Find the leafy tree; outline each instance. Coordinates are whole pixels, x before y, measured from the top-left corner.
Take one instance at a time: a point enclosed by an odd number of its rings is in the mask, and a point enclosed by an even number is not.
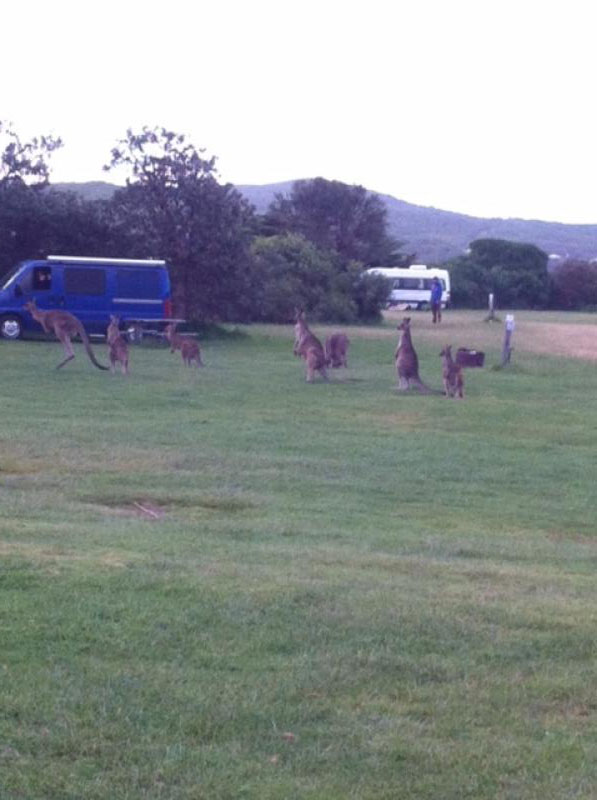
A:
[[[121,255],[127,243],[114,240],[114,233],[100,203],[88,203],[74,193],[44,189],[34,189],[21,182],[0,183],[0,275],[12,268],[16,263],[27,258],[44,258],[50,253],[98,255]]]
[[[374,323],[381,320],[381,310],[385,307],[388,296],[388,283],[387,279],[378,275],[371,275],[362,271],[362,265],[357,262],[351,262],[348,267],[347,273],[353,276],[352,285],[352,298],[357,308],[357,317],[360,322]]]
[[[574,310],[597,307],[597,265],[580,260],[568,260],[556,268],[551,275],[551,294],[550,305],[556,308],[568,310]]]
[[[0,275],[9,270],[15,263],[24,258],[40,254],[45,246],[44,237],[51,205],[46,193],[39,190],[47,185],[49,174],[48,160],[54,150],[62,145],[61,140],[47,135],[24,142],[7,122],[0,121]],[[64,231],[71,229],[72,220],[63,220]]]
[[[320,318],[319,304],[322,298],[329,293],[335,270],[330,256],[319,251],[314,244],[299,234],[282,234],[275,236],[254,238],[251,249],[253,261],[252,275],[253,281],[253,305],[252,318],[256,320],[286,323],[292,320],[297,307],[304,308],[312,318]]]
[[[252,313],[252,319],[284,323],[292,320],[297,306],[305,309],[311,319],[340,322],[377,321],[387,296],[386,280],[364,274],[362,265],[358,262],[350,262],[345,269],[338,269],[337,257],[326,251],[322,251],[300,234],[287,233],[268,237],[256,237],[252,246],[253,266],[252,275],[254,299]]]
[[[26,183],[32,185],[43,185],[47,184],[49,177],[48,159],[54,151],[62,146],[62,140],[49,136],[40,136],[24,142],[7,122],[0,121],[0,184]]]
[[[215,158],[206,159],[183,136],[162,128],[150,129],[146,127],[138,134],[128,130],[125,138],[112,150],[111,161],[104,169],[126,167],[132,174],[125,188],[117,192],[111,202],[112,219],[117,228],[127,227],[143,255],[167,257],[173,268],[173,293],[176,312],[188,318],[208,320],[238,318],[248,315],[249,285],[249,245],[254,221],[252,207],[232,186],[218,184],[215,175]]]
[[[493,291],[500,306],[544,308],[549,298],[549,283],[547,269],[548,256],[534,245],[495,239],[481,239],[471,243],[468,254],[450,263],[452,282],[452,301],[457,305],[480,307],[486,305],[488,294]]]
[[[398,243],[387,234],[387,213],[381,197],[368,192],[361,186],[350,186],[340,182],[318,178],[294,182],[289,196],[278,194],[270,207],[263,223],[267,231],[280,233],[289,232],[301,234],[311,241],[321,250],[326,250],[338,254],[340,266],[345,267],[351,261],[358,261],[367,266],[394,265],[401,257],[397,253]]]

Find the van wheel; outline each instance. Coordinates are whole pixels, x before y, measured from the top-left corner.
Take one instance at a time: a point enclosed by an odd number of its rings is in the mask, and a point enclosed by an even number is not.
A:
[[[22,321],[17,315],[5,315],[0,318],[0,337],[4,339],[13,340],[20,338],[22,333]]]

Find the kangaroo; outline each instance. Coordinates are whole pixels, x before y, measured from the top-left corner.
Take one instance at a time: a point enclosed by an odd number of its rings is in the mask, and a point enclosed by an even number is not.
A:
[[[412,343],[410,328],[410,318],[405,318],[396,328],[400,333],[400,337],[397,348],[395,352],[395,359],[399,390],[405,390],[413,386],[423,393],[430,394],[441,394],[436,390],[432,389],[422,382],[419,376],[419,367],[417,354]]]
[[[45,311],[37,308],[35,299],[25,303],[23,308],[27,310],[35,320],[39,322],[45,332],[49,333],[53,332],[63,345],[66,357],[55,369],[59,369],[75,357],[72,345],[72,338],[79,334],[86,351],[92,363],[101,370],[108,370],[109,368],[99,363],[96,359],[91,347],[88,336],[80,320],[69,312],[61,310],[53,310]]]
[[[443,373],[443,379],[446,397],[458,397],[463,398],[463,389],[464,383],[462,367],[455,363],[452,357],[451,350],[451,346],[447,346],[439,353],[442,359]]]
[[[109,354],[111,365],[111,370],[113,374],[116,369],[116,365],[119,361],[123,375],[128,373],[129,351],[127,340],[121,334],[119,328],[119,317],[111,315],[106,337],[110,350]]]
[[[294,354],[299,356],[305,360],[306,364],[306,382],[312,382],[315,372],[319,372],[324,380],[328,380],[326,369],[326,357],[323,346],[320,341],[309,329],[305,319],[304,311],[297,310],[295,329],[295,335]]]
[[[348,347],[350,343],[348,337],[342,333],[334,333],[327,337],[325,341],[325,346],[326,366],[330,366],[333,368],[348,367],[347,358]]]
[[[166,326],[165,335],[170,344],[170,352],[173,353],[180,349],[183,362],[186,366],[190,366],[193,361],[195,362],[197,367],[203,367],[199,345],[196,340],[182,336],[176,332],[176,323],[171,323]]]

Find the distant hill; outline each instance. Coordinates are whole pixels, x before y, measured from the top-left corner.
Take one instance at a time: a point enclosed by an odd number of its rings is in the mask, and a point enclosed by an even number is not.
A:
[[[49,188],[67,191],[71,191],[78,194],[88,201],[106,200],[111,198],[118,186],[108,182],[98,181],[73,183],[61,183],[51,184]]]
[[[417,261],[425,263],[440,263],[464,252],[471,242],[480,238],[497,238],[534,244],[549,254],[589,260],[597,258],[597,225],[578,225],[517,219],[481,218],[412,204],[387,195],[380,195],[386,205],[390,234],[403,243],[402,251],[416,253]],[[288,194],[294,181],[262,185],[240,185],[236,187],[260,213],[264,213],[277,193]],[[108,199],[118,187],[113,184],[100,182],[54,184],[53,188],[74,191],[89,200]]]
[[[520,242],[535,244],[547,253],[589,260],[597,257],[597,225],[572,225],[560,223],[497,218],[485,219],[433,208],[415,205],[388,195],[380,195],[386,205],[390,233],[403,244],[402,251],[416,253],[417,260],[423,263],[438,263],[463,253],[472,241],[481,238],[497,238]],[[236,186],[260,213],[264,212],[277,193],[285,194],[290,191],[293,181],[283,183],[255,186]]]

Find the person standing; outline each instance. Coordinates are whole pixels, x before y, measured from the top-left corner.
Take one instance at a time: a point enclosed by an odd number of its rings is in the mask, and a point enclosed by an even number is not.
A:
[[[430,303],[432,314],[432,319],[433,323],[437,323],[441,322],[441,301],[443,292],[443,288],[440,281],[437,277],[433,277],[431,285]]]

